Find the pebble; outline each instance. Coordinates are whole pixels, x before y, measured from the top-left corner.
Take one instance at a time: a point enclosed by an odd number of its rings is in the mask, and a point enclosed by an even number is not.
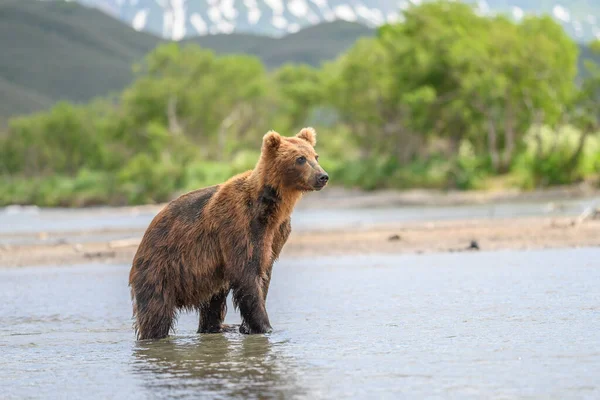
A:
[[[470,247],[469,245],[468,249],[476,250],[480,250],[480,248],[477,241],[473,240],[470,243]]]

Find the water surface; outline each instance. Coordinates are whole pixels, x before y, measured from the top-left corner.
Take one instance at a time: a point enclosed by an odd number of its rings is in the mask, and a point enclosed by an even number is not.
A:
[[[90,264],[85,266],[0,269],[0,385],[3,399],[70,398],[103,398],[108,399],[213,398],[391,398],[600,398],[600,249],[579,249],[522,252],[466,253],[432,255],[374,256],[280,260],[275,269],[267,306],[274,331],[271,335],[244,336],[238,333],[196,335],[198,320],[194,314],[181,315],[175,336],[160,341],[136,342],[131,329],[131,310],[127,284],[128,266]],[[227,323],[239,324],[239,317],[230,305]]]
[[[488,218],[514,216],[563,215],[575,215],[580,213],[587,207],[594,204],[594,200],[586,199],[566,200],[557,205],[545,202],[497,203],[493,204],[446,206],[419,206],[324,209],[308,209],[298,208],[294,210],[293,218],[299,229],[308,228],[315,229],[314,221],[326,227],[337,226],[343,227],[370,224],[381,222],[392,222],[471,218]],[[73,209],[27,207],[11,207],[9,208],[0,208],[0,233],[29,233],[42,231],[51,232],[82,230],[121,229],[145,229],[156,213],[152,210],[123,209],[108,207]]]
[[[0,208],[0,245],[34,244],[54,242],[83,243],[91,241],[107,241],[141,236],[157,212],[145,209],[123,209],[107,207],[72,209],[25,207]],[[558,203],[538,202],[511,202],[474,205],[446,206],[395,206],[372,208],[309,209],[298,208],[293,211],[292,222],[294,231],[365,228],[382,223],[394,223],[482,218],[496,218],[542,216],[578,216],[587,208],[597,203],[599,199],[591,198],[565,200]],[[39,231],[55,235],[49,238],[38,237]]]

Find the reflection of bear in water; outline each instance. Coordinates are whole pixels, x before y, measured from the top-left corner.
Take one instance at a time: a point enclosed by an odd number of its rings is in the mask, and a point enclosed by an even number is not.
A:
[[[306,394],[306,389],[301,386],[296,377],[297,362],[276,350],[280,347],[271,343],[269,337],[260,335],[243,336],[224,334],[203,336],[200,340],[196,338],[175,338],[162,341],[151,341],[139,342],[133,350],[134,364],[133,373],[140,378],[153,397],[186,398],[291,398]]]
[[[295,137],[283,137],[274,131],[264,135],[260,159],[254,169],[235,176],[224,183],[185,194],[173,201],[157,214],[146,231],[134,258],[129,280],[134,304],[135,328],[139,339],[165,338],[172,328],[177,309],[197,309],[200,313],[199,333],[222,332],[228,292],[232,289],[234,305],[240,309],[242,320],[240,333],[266,333],[272,330],[265,306],[273,263],[277,258],[291,231],[290,218],[293,209],[303,192],[323,189],[329,177],[318,164],[318,157],[314,149],[316,134],[312,128],[304,128]]]

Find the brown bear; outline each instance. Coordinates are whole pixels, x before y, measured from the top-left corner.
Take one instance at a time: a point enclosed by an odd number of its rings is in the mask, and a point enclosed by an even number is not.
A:
[[[234,307],[239,309],[242,319],[239,331],[246,334],[269,333],[272,329],[265,306],[272,268],[291,232],[290,216],[296,203],[304,192],[321,190],[327,184],[329,177],[319,164],[315,150],[316,134],[313,128],[304,128],[294,137],[283,137],[273,130],[264,135],[260,157],[254,169],[235,176],[221,184],[189,192],[172,201],[155,216],[146,231],[133,260],[129,278],[135,322],[134,326],[138,340],[165,338],[172,328],[178,309],[198,310],[200,314],[199,333],[214,333],[223,331],[227,294],[232,291]]]

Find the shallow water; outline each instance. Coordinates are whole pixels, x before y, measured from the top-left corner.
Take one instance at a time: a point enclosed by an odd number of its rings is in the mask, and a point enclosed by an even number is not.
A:
[[[0,209],[0,245],[33,244],[56,242],[84,243],[91,241],[104,241],[141,236],[157,212],[146,210],[126,210],[108,207],[81,209],[39,209],[35,207],[8,207]],[[321,230],[336,228],[363,228],[382,223],[398,223],[414,221],[432,221],[477,218],[496,218],[534,216],[573,216],[581,214],[585,209],[597,203],[598,199],[588,199],[564,200],[554,207],[545,202],[496,203],[492,204],[453,206],[415,206],[368,208],[314,209],[295,209],[292,218],[294,231]],[[47,239],[37,237],[37,232],[59,233],[55,237]]]
[[[157,342],[135,342],[131,326],[131,312],[127,282],[129,266],[99,265],[0,269],[0,399],[48,398],[95,398],[128,399],[165,398],[424,398],[600,398],[600,248],[527,252],[463,253],[431,255],[344,257],[279,261],[275,269],[267,306],[274,329],[273,334],[246,336],[237,333],[196,335],[197,317],[191,313],[180,316],[176,336]],[[230,307],[226,322],[239,323],[238,314]]]

